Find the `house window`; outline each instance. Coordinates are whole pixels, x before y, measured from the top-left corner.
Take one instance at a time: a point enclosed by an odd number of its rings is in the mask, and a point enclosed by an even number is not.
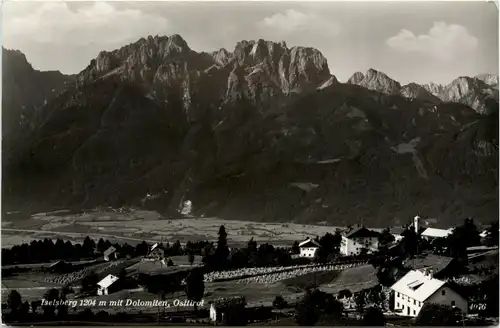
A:
[[[444,288],[441,293],[443,296],[446,294]]]
[[[416,300],[414,300],[414,305],[416,305]]]
[[[399,302],[397,303],[395,304],[397,304],[396,307],[399,308],[400,304],[399,306]]]
[[[451,306],[455,306],[455,301],[451,301]]]
[[[413,314],[416,315],[416,310],[413,310]]]
[[[398,291],[397,293],[397,297],[401,296],[400,295]]]

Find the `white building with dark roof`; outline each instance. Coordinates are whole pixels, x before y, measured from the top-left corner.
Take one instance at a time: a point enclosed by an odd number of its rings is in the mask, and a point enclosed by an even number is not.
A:
[[[428,271],[413,270],[408,273],[391,287],[395,294],[394,301],[394,309],[403,315],[413,317],[417,316],[425,303],[448,305],[459,309],[465,314],[467,313],[468,303],[466,299],[455,291],[444,281],[433,278],[431,273]]]
[[[425,239],[430,240],[437,238],[445,238],[452,234],[453,232],[453,228],[447,229],[427,228],[422,232],[421,237]]]
[[[306,240],[300,243],[299,242],[300,253],[299,257],[310,258],[314,258],[317,253],[320,247],[320,244],[316,241],[310,238],[307,238]]]
[[[119,278],[113,275],[110,274],[96,284],[98,285],[97,295],[107,295],[114,292],[115,290],[114,286],[116,286],[115,284],[119,279]]]
[[[378,250],[378,239],[379,233],[375,231],[368,229],[361,225],[357,225],[347,229],[342,232],[342,238],[341,242],[340,253],[346,256],[357,255],[361,253],[363,249],[367,249],[368,253],[373,252]]]

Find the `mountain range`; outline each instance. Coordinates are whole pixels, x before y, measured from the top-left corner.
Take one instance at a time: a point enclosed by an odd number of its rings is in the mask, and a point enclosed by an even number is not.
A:
[[[3,208],[74,207],[135,205],[159,210],[169,215],[178,215],[179,206],[186,200],[192,201],[193,215],[272,222],[325,222],[341,225],[362,221],[368,225],[382,227],[407,221],[416,214],[438,218],[439,224],[448,224],[470,216],[487,223],[498,215],[498,76],[459,77],[447,86],[410,84],[403,86],[382,73],[370,68],[366,74],[356,73],[344,84],[330,72],[326,59],[317,49],[261,40],[238,42],[232,52],[224,49],[209,53],[193,51],[180,35],[144,38],[114,51],[102,52],[75,76],[34,70],[21,52],[3,50],[3,153]]]

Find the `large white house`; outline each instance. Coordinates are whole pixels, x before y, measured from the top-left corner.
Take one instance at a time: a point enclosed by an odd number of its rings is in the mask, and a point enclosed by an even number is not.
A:
[[[347,229],[342,232],[342,238],[341,242],[340,253],[346,256],[355,255],[360,254],[365,248],[368,253],[378,250],[378,239],[379,233],[375,231],[368,229],[361,225],[357,225]]]
[[[306,240],[300,243],[299,242],[300,253],[300,257],[311,258],[315,257],[320,247],[320,244],[316,241],[310,238],[307,238]]]
[[[394,301],[394,309],[401,312],[401,315],[413,317],[417,316],[425,303],[448,305],[459,309],[466,315],[468,307],[467,300],[452,289],[443,281],[433,278],[431,271],[419,270],[413,270],[408,273],[391,287],[395,294]]]

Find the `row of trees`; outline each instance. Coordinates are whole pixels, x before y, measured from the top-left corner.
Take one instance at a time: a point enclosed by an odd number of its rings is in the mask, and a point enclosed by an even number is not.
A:
[[[43,316],[48,319],[52,319],[56,317],[63,318],[68,314],[68,306],[63,304],[57,306],[49,305],[42,305],[42,301],[39,300],[30,302],[26,301],[23,302],[22,297],[17,290],[11,290],[7,299],[7,305],[10,310],[10,321],[22,321],[26,319],[30,309],[35,315],[40,307],[43,312]],[[71,288],[65,287],[60,290],[54,288],[47,291],[43,298],[49,302],[56,301],[65,301],[68,294],[72,292]]]
[[[132,257],[145,255],[150,251],[150,246],[144,241],[138,244],[134,247],[126,243],[122,244],[116,243],[112,243],[108,240],[101,238],[96,242],[91,238],[87,236],[81,244],[57,239],[55,243],[52,239],[35,240],[30,243],[24,243],[20,245],[16,245],[9,249],[2,249],[2,265],[37,263],[43,263],[58,260],[78,261],[85,259],[94,259],[101,256],[108,248],[112,246],[123,256],[128,256]],[[171,244],[168,243],[159,245],[164,249],[166,256],[189,255],[201,255],[204,248],[208,245],[214,244],[207,241],[188,242],[183,248],[179,240]]]
[[[259,245],[253,238],[248,242],[246,247],[241,248],[230,251],[228,246],[227,237],[227,233],[224,226],[221,226],[218,233],[218,238],[217,245],[210,244],[205,246],[201,253],[203,257],[203,262],[209,270],[219,270],[249,267],[280,266],[290,265],[294,263],[291,256],[293,254],[298,254],[300,251],[298,242],[294,243],[291,249],[284,247],[274,247],[273,245],[266,243]],[[321,237],[317,237],[316,240],[321,246],[315,259],[316,262],[324,262],[333,260],[339,253],[341,238],[340,232],[338,232],[334,234],[328,233]]]
[[[258,246],[256,241],[252,239],[248,242],[246,247],[241,248],[230,251],[227,242],[227,233],[224,226],[220,226],[219,235],[216,247],[208,245],[202,250],[202,260],[208,270],[222,270],[249,267],[274,266],[277,265],[289,265],[292,261],[291,255],[289,249],[285,248],[277,248],[267,243]]]

